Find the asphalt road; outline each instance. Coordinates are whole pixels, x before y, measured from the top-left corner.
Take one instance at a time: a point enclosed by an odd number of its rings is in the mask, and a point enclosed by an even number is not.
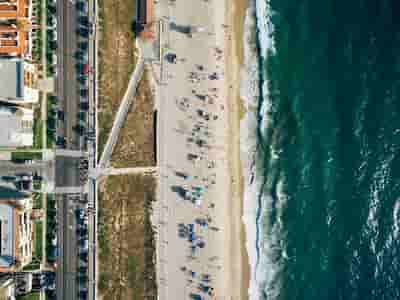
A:
[[[57,135],[66,138],[66,148],[70,150],[80,150],[78,134],[73,129],[78,122],[77,115],[79,111],[79,98],[78,94],[79,84],[77,80],[77,72],[76,67],[77,61],[74,55],[77,49],[78,42],[78,38],[76,34],[78,13],[75,7],[75,1],[63,0],[57,2],[57,20],[58,54],[57,81],[56,85],[58,101],[58,107],[64,114],[64,121],[58,121],[57,128]],[[75,204],[68,195],[56,195],[55,198],[57,202],[58,210],[58,237],[59,253],[57,261],[57,273],[56,278],[57,300],[63,300],[78,299],[78,290],[76,278],[77,266],[77,240],[76,221],[74,217]],[[72,186],[78,184],[79,176],[78,159],[57,159],[56,166],[56,186]]]
[[[58,213],[57,217],[58,221],[58,228],[59,254],[57,264],[57,299],[77,299],[77,287],[76,283],[77,271],[77,247],[76,222],[74,213],[75,207],[68,195],[57,196],[58,211],[64,213]]]
[[[77,171],[79,168],[79,163],[80,159],[73,157],[66,157],[58,156],[55,163],[55,169],[56,187],[68,187],[77,186],[80,184],[79,179],[79,172]]]
[[[79,103],[78,90],[79,86],[77,80],[76,64],[77,60],[73,57],[77,49],[78,38],[75,32],[77,27],[76,22],[78,14],[72,2],[67,0],[57,1],[58,9],[57,8],[58,16],[58,53],[57,92],[59,103],[59,108],[64,114],[64,121],[58,121],[57,132],[59,136],[65,136],[67,143],[67,148],[73,150],[79,150],[79,137],[73,128],[77,123],[78,103]]]

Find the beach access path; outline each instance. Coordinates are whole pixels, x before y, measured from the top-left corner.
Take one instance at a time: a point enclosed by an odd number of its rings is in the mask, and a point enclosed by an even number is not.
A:
[[[160,1],[155,4],[155,14],[161,21],[161,40],[160,44],[162,56],[160,81],[156,89],[156,101],[159,113],[159,120],[157,128],[159,176],[158,200],[154,207],[153,222],[157,227],[157,279],[159,299],[189,299],[191,293],[200,294],[206,299],[241,299],[241,282],[232,282],[231,275],[233,270],[229,255],[227,256],[227,247],[231,247],[232,237],[230,229],[230,176],[227,156],[228,150],[227,144],[228,120],[226,106],[226,98],[227,85],[224,74],[225,65],[224,56],[226,36],[225,17],[225,2],[216,0],[177,0],[175,1]],[[189,242],[187,237],[178,237],[180,223],[187,228],[189,224],[194,224],[195,242]],[[176,191],[176,187],[186,190],[193,197],[195,188],[201,190],[200,195],[195,196],[197,204],[183,198]],[[170,28],[171,23],[176,27],[180,25],[200,29],[189,35]],[[210,295],[199,291],[199,285],[204,284],[203,275],[208,275],[211,281],[205,285],[211,288]],[[208,220],[206,227],[200,226],[194,221],[199,218]],[[198,115],[200,110],[209,115],[209,121]],[[167,61],[168,54],[176,55],[176,62]],[[193,252],[191,247],[200,241],[206,245],[202,248],[196,246]],[[203,140],[205,145],[200,146],[192,141]],[[195,72],[195,79],[188,78]],[[188,159],[193,154],[197,159]],[[237,242],[240,248],[238,237]]]

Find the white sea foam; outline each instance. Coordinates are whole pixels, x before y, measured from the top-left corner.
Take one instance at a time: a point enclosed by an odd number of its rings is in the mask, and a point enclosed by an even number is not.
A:
[[[259,299],[258,293],[259,289],[256,279],[256,264],[257,260],[256,245],[256,216],[258,204],[256,200],[260,186],[260,181],[254,179],[257,177],[255,165],[257,146],[257,110],[259,91],[258,87],[259,73],[257,51],[255,37],[255,20],[254,16],[255,10],[255,2],[249,4],[246,14],[244,28],[243,45],[244,43],[244,64],[241,75],[241,86],[240,91],[246,111],[241,123],[240,133],[241,135],[240,141],[241,157],[244,181],[243,214],[243,220],[246,230],[246,248],[248,253],[251,269],[249,291],[249,295],[250,299]]]
[[[274,39],[272,38],[273,28],[272,24],[270,21],[270,17],[272,16],[272,12],[269,7],[267,0],[256,0],[256,7],[257,23],[257,27],[260,33],[258,38],[260,43],[261,51],[261,56],[266,59],[267,50],[275,52],[275,48]]]
[[[243,221],[246,229],[246,247],[249,257],[249,261],[251,268],[249,291],[249,299],[261,299],[261,293],[266,286],[266,283],[276,277],[276,269],[269,258],[268,249],[264,249],[269,243],[259,242],[260,250],[260,260],[257,266],[257,213],[259,209],[258,198],[264,180],[262,170],[256,167],[257,149],[257,133],[258,119],[257,110],[259,98],[260,71],[256,39],[258,37],[263,59],[265,59],[267,48],[274,52],[274,44],[268,33],[273,31],[267,22],[268,7],[265,0],[255,0],[249,2],[249,7],[246,14],[244,28],[244,64],[241,75],[241,87],[240,92],[246,109],[246,113],[241,122],[240,135],[241,133],[241,159],[243,170],[243,174],[245,182],[244,189]],[[267,128],[267,117],[269,109],[268,92],[265,80],[263,88],[263,102],[259,113],[262,119],[263,128]],[[263,226],[260,225],[258,229],[258,235],[261,240],[263,236]],[[262,203],[271,203],[271,200],[265,199],[266,195],[263,195]],[[257,25],[260,37],[255,35]],[[274,291],[266,291],[269,295],[273,296]],[[272,245],[280,241],[271,240]],[[267,210],[263,210],[262,214],[266,213]],[[257,18],[253,17],[257,14]]]
[[[398,239],[400,231],[400,199],[397,199],[394,206],[393,212],[393,216],[394,234],[394,238]]]

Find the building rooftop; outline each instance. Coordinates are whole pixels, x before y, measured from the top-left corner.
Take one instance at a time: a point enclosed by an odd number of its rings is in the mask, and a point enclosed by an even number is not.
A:
[[[26,190],[22,190],[18,188],[21,187],[18,185],[17,176],[13,176],[8,175],[4,176],[0,176],[0,202],[3,200],[23,200],[30,196],[30,192]]]
[[[7,19],[13,19],[27,17],[26,9],[25,8],[31,4],[27,1],[23,0],[3,0],[0,5],[0,18]]]
[[[27,33],[23,30],[17,28],[16,25],[0,25],[0,54],[12,56],[16,56],[20,57],[20,56],[24,55],[27,49],[27,43],[26,41],[27,37]]]
[[[14,240],[13,242],[14,234],[14,209],[11,205],[4,203],[0,203],[0,267],[4,267],[6,268],[11,266],[14,262]]]
[[[23,98],[23,92],[24,88],[23,75],[24,74],[23,63],[20,59],[0,59],[0,98],[7,99]]]
[[[8,106],[0,106],[0,128],[3,128],[0,131],[0,147],[9,148],[13,148],[23,146],[32,146],[33,142],[33,111],[28,109],[12,107]],[[0,88],[0,94],[1,92],[1,86]]]

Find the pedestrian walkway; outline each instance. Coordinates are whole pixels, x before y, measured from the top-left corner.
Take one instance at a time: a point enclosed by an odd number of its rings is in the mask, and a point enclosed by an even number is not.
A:
[[[80,194],[87,193],[88,191],[88,186],[87,184],[84,186],[65,187],[56,187],[54,191],[55,194]]]
[[[155,175],[159,174],[158,173],[158,167],[134,167],[132,168],[97,168],[92,170],[89,175],[90,178],[96,179],[102,176],[118,175],[133,174]]]
[[[84,151],[74,150],[60,149],[55,150],[55,156],[72,157],[84,157],[88,155],[88,153]]]
[[[99,163],[100,168],[105,168],[109,164],[113,150],[118,140],[119,133],[123,125],[130,108],[132,102],[133,102],[137,89],[138,84],[142,76],[144,69],[145,64],[145,60],[140,56],[134,71],[131,77],[126,91],[123,98],[114,121],[112,129],[110,133]]]

